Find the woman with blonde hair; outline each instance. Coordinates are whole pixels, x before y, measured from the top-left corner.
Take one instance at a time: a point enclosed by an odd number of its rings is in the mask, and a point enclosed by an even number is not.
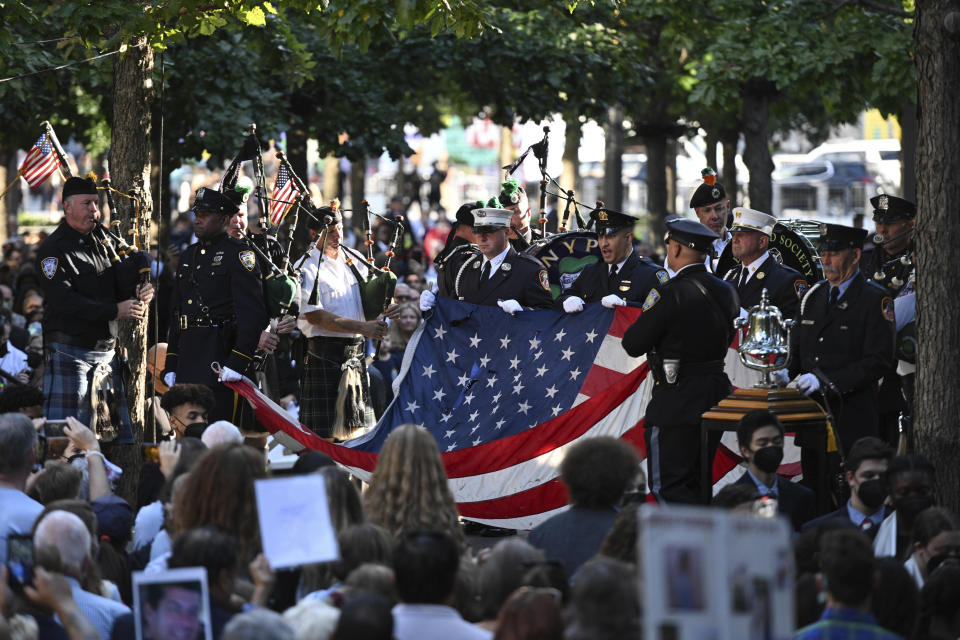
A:
[[[409,302],[399,304],[399,316],[390,324],[391,351],[403,354],[410,339],[420,324],[422,317],[422,313],[417,305]]]
[[[369,522],[383,527],[397,537],[410,532],[425,530],[443,531],[451,535],[462,551],[466,549],[464,536],[458,520],[458,514],[436,442],[430,432],[413,424],[405,424],[394,430],[388,437],[381,450],[375,470],[365,497],[365,509]]]

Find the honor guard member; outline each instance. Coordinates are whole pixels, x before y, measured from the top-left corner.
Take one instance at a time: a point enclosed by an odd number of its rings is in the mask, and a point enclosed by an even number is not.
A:
[[[727,197],[723,185],[716,181],[716,172],[709,167],[702,170],[701,174],[703,182],[694,192],[689,203],[700,222],[706,226],[717,235],[717,239],[713,242],[713,257],[707,256],[705,263],[710,271],[714,272],[718,258],[732,238],[726,227],[730,210],[730,201]]]
[[[699,485],[700,455],[712,456],[718,440],[705,452],[700,450],[700,431],[701,415],[730,393],[732,388],[724,369],[724,359],[735,332],[733,322],[738,315],[739,301],[732,287],[707,271],[704,258],[712,253],[716,234],[703,224],[684,218],[667,218],[666,264],[676,274],[668,282],[651,289],[642,306],[642,313],[625,333],[622,344],[627,353],[634,357],[646,354],[655,383],[645,417],[645,435],[649,483],[658,502],[696,503],[700,501]]]
[[[834,224],[820,224],[819,250],[825,279],[814,285],[802,300],[797,323],[791,333],[790,375],[796,376],[791,384],[806,395],[825,394],[837,413],[835,423],[843,451],[848,451],[857,439],[878,434],[877,382],[892,367],[894,348],[894,302],[882,286],[865,278],[858,268],[866,230]],[[823,471],[813,468],[814,448],[826,445],[798,435],[797,444],[802,446],[803,477],[812,481]],[[842,403],[837,402],[837,396],[842,397]]]
[[[516,252],[507,239],[512,212],[507,209],[479,208],[472,211],[472,226],[477,238],[477,250],[459,252],[462,256],[457,265],[450,265],[450,269],[456,269],[453,278],[453,296],[460,300],[481,305],[498,306],[511,315],[525,308],[552,309],[554,303],[545,266],[536,258],[527,254]],[[421,296],[421,309],[428,310],[433,306],[435,296],[429,296],[424,300],[425,291]]]
[[[193,207],[195,212],[194,231],[199,240],[183,252],[176,274],[173,298],[173,316],[169,333],[164,379],[168,386],[178,383],[205,384],[213,390],[216,402],[208,421],[226,420],[238,426],[245,422],[253,423],[249,416],[241,415],[247,405],[232,389],[217,383],[236,381],[247,373],[262,330],[267,325],[267,314],[256,253],[243,243],[227,234],[228,223],[238,208],[236,203],[219,191],[201,187],[196,193]],[[219,376],[210,366],[215,362],[221,366]]]
[[[55,230],[37,249],[37,262],[41,275],[39,282],[45,295],[44,342],[48,358],[44,371],[45,418],[58,420],[72,416],[96,430],[103,440],[114,440],[119,443],[133,442],[120,367],[115,352],[118,319],[143,320],[154,292],[151,284],[138,285],[136,272],[130,278],[121,266],[128,261],[113,263],[102,241],[105,232],[99,226],[100,215],[96,185],[92,179],[71,177],[64,184],[62,195],[64,217]],[[112,388],[112,408],[109,424],[103,418],[103,407],[97,399],[98,388]],[[95,420],[95,409],[102,419]]]
[[[586,302],[600,302],[607,308],[625,305],[629,302],[641,303],[653,287],[666,283],[669,277],[664,269],[646,258],[640,258],[633,250],[633,230],[636,220],[633,216],[612,210],[602,208],[592,212],[591,216],[595,223],[602,260],[586,267],[580,274],[569,289],[558,298],[557,304],[568,313],[574,313],[582,310]]]
[[[732,239],[731,244],[733,256],[740,261],[722,277],[736,288],[742,309],[747,310],[760,303],[762,289],[768,290],[768,301],[779,309],[784,318],[795,318],[799,306],[799,302],[808,289],[806,279],[797,271],[780,263],[768,250],[777,221],[772,215],[738,206],[733,212]]]
[[[864,276],[885,287],[889,296],[894,297],[897,331],[895,368],[884,374],[879,393],[879,421],[880,437],[893,447],[898,447],[900,436],[900,415],[906,416],[905,433],[909,439],[911,435],[909,425],[912,412],[913,386],[916,363],[915,323],[916,277],[914,258],[915,245],[913,238],[916,210],[915,204],[899,197],[882,194],[871,198],[876,233],[873,237],[873,248],[864,252],[862,263]]]
[[[472,210],[483,206],[482,202],[477,201],[462,205],[455,214],[455,220],[448,235],[444,247],[434,259],[434,265],[437,275],[436,286],[433,291],[425,291],[420,294],[429,293],[428,300],[428,309],[432,308],[436,295],[447,297],[453,297],[454,281],[456,274],[456,269],[459,265],[462,258],[461,251],[476,251],[476,235],[473,231],[473,221]]]
[[[529,248],[532,242],[542,237],[541,231],[532,229],[530,225],[531,215],[528,197],[523,188],[515,178],[509,178],[501,184],[501,191],[494,202],[488,203],[489,207],[501,207],[512,212],[509,229],[509,239],[511,245],[516,251],[521,252]]]
[[[372,426],[373,418],[365,356],[365,338],[380,340],[388,334],[387,318],[397,318],[400,307],[394,304],[374,320],[366,321],[359,278],[367,276],[368,270],[364,256],[340,243],[343,237],[343,220],[340,210],[322,206],[318,211],[319,216],[328,222],[324,231],[321,219],[312,217],[308,218],[311,237],[320,237],[301,262],[301,292],[299,326],[307,341],[300,397],[300,421],[318,435],[330,439],[347,439],[357,430]]]

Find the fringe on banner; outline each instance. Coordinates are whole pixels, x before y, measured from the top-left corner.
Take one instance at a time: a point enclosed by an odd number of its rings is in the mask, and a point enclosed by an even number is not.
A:
[[[354,437],[370,426],[366,419],[366,404],[364,400],[364,386],[362,363],[358,357],[351,357],[341,365],[342,374],[338,387],[338,393],[336,405],[336,418],[333,425],[332,436],[335,440],[346,440]]]

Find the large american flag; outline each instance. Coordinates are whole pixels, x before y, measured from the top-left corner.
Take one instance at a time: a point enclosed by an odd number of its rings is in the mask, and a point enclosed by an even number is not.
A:
[[[622,306],[610,311],[595,302],[576,315],[555,311],[522,312],[511,318],[496,307],[478,306],[443,298],[410,340],[395,386],[396,396],[378,423],[367,435],[337,446],[314,435],[256,389],[250,380],[227,384],[253,402],[260,420],[288,449],[295,451],[307,447],[325,452],[365,481],[369,479],[376,465],[377,453],[392,429],[404,423],[418,424],[432,432],[439,446],[453,495],[463,518],[509,528],[528,529],[565,508],[568,496],[559,478],[559,465],[570,446],[582,438],[606,435],[628,440],[644,457],[643,418],[653,383],[644,357],[630,358],[621,347],[621,338],[641,310]],[[715,490],[742,475],[734,434],[728,432],[714,463]],[[796,473],[798,451],[789,444],[781,472]],[[751,372],[732,361],[728,359],[736,383]]]
[[[53,150],[51,141],[48,133],[44,132],[27,153],[19,171],[31,188],[37,188],[56,170],[60,164],[58,156]]]
[[[270,223],[276,226],[280,224],[293,203],[295,193],[299,192],[290,176],[285,164],[281,163],[277,176],[274,187],[272,199],[270,203],[269,216]]]

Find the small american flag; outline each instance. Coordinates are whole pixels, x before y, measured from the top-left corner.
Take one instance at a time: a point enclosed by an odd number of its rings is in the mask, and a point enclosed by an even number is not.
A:
[[[292,205],[294,194],[299,192],[291,178],[285,164],[281,164],[277,176],[270,205],[269,219],[270,223],[276,226],[280,224]]]
[[[58,156],[53,151],[49,135],[45,131],[28,152],[20,168],[20,173],[31,188],[38,188],[60,165]]]

